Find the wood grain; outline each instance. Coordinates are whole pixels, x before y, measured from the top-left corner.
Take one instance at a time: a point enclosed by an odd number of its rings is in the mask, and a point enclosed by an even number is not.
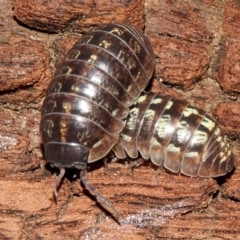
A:
[[[2,0],[0,15],[0,179],[0,239],[141,239],[238,239],[240,232],[240,172],[238,164],[235,171],[227,176],[216,179],[191,178],[180,175],[175,175],[163,170],[161,175],[156,176],[156,169],[150,162],[132,170],[125,168],[125,161],[107,164],[109,169],[105,169],[102,160],[89,165],[88,173],[89,181],[106,197],[110,200],[121,214],[124,221],[121,226],[97,204],[94,198],[84,190],[73,170],[68,172],[60,187],[57,203],[53,200],[52,185],[58,172],[45,165],[43,151],[39,134],[40,109],[47,85],[50,81],[57,65],[62,61],[63,57],[81,35],[96,25],[113,21],[126,22],[145,30],[153,45],[156,57],[156,68],[154,78],[147,90],[167,93],[184,98],[214,115],[232,141],[234,152],[238,161],[239,152],[240,120],[238,113],[240,108],[239,97],[239,65],[240,27],[239,22],[240,6],[237,0],[215,1],[204,0],[200,1],[169,1],[165,0],[127,1],[78,1],[40,0],[36,1],[20,0]]]

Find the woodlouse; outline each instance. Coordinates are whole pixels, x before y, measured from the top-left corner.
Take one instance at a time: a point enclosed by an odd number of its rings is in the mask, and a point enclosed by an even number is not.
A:
[[[118,159],[126,158],[127,155],[132,158],[138,158],[138,151],[144,160],[149,159],[160,168],[163,166],[172,172],[176,173],[180,172],[185,175],[193,177],[217,177],[225,174],[233,169],[235,165],[235,158],[232,153],[230,144],[227,137],[223,133],[215,120],[203,110],[190,105],[187,101],[175,98],[168,95],[153,93],[143,93],[131,108],[124,128],[118,142],[113,148],[114,153]],[[130,165],[132,166],[140,164],[144,161],[140,159]]]
[[[102,158],[108,153],[119,138],[119,134],[124,126],[124,120],[129,112],[129,108],[138,97],[149,81],[153,73],[155,60],[152,47],[150,43],[146,37],[136,29],[126,24],[107,24],[96,29],[84,35],[69,52],[63,62],[57,69],[54,77],[50,83],[47,90],[47,95],[43,103],[42,110],[42,117],[40,125],[40,132],[45,151],[45,155],[46,161],[50,163],[52,167],[56,167],[60,169],[60,173],[54,185],[54,192],[57,197],[57,188],[61,180],[65,173],[65,168],[75,168],[80,170],[80,178],[87,189],[96,197],[100,204],[114,215],[118,219],[121,217],[108,200],[101,196],[97,189],[88,182],[86,172],[86,168],[87,164],[98,160]]]

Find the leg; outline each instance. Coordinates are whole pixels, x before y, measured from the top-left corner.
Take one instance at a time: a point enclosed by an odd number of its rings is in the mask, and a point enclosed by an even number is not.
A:
[[[161,173],[162,175],[163,165],[162,165],[158,167],[153,177],[152,176],[152,181],[156,180]]]
[[[110,158],[112,163],[113,160],[111,159],[116,159],[116,158],[112,152],[109,152],[103,159],[105,169],[108,169],[108,163],[107,163]]]
[[[106,157],[104,157],[103,160],[105,170],[108,170],[108,162],[107,164],[108,158]]]
[[[118,161],[119,161],[119,160],[115,155],[114,157],[114,155],[111,151],[108,155],[103,158],[104,166],[107,171],[108,169],[108,162],[110,159],[110,163],[114,163]],[[120,161],[121,160],[122,160],[121,158]]]
[[[80,178],[85,187],[91,194],[95,196],[97,201],[99,202],[102,207],[112,214],[119,224],[121,225],[122,221],[121,215],[117,212],[111,202],[110,202],[100,194],[96,188],[88,182],[87,176],[87,172],[86,169],[82,169],[80,173]]]
[[[134,161],[129,164],[126,164],[127,169],[128,168],[132,168],[137,167],[144,163],[146,160],[142,158],[140,158]]]
[[[52,188],[53,186],[53,190],[54,194],[56,200],[57,198],[57,194],[58,196],[57,190],[62,179],[65,173],[65,169],[64,168],[60,168],[60,173],[54,182]]]
[[[162,174],[163,165],[161,165],[161,167],[160,165],[156,171],[156,178],[157,176]]]

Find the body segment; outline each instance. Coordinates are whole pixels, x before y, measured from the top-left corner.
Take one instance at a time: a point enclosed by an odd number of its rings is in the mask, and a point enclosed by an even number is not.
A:
[[[106,156],[118,139],[121,132],[124,126],[124,120],[127,116],[129,112],[129,108],[138,97],[149,81],[153,73],[154,67],[154,56],[152,47],[146,37],[136,29],[126,24],[107,24],[96,29],[84,35],[67,54],[62,64],[58,67],[54,76],[48,87],[47,94],[42,107],[42,117],[40,127],[41,136],[45,151],[45,155],[46,159],[52,166],[57,167],[61,170],[60,179],[64,174],[64,169],[73,167],[82,170],[81,177],[83,183],[100,202],[106,208],[118,217],[118,214],[108,201],[102,197],[92,185],[87,181],[86,172],[87,163],[94,162]],[[60,180],[58,179],[55,185],[56,188]],[[54,189],[55,195],[57,191]]]
[[[137,158],[139,152],[143,159],[150,159],[157,166],[163,166],[172,172],[176,173],[180,172],[187,176],[196,177],[215,177],[224,175],[235,167],[235,159],[232,153],[230,144],[227,138],[223,133],[215,120],[203,110],[190,105],[187,101],[175,98],[168,95],[153,93],[145,93],[140,96],[136,102],[131,108],[130,112],[118,143],[112,148],[117,158],[125,158],[127,155],[132,158]]]

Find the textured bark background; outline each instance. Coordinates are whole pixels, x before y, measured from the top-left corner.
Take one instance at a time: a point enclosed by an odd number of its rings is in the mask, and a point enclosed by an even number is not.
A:
[[[114,204],[115,208],[122,214],[125,223],[120,227],[94,200],[82,187],[78,180],[70,174],[64,180],[59,191],[58,205],[54,202],[51,185],[55,178],[54,171],[45,167],[45,163],[39,135],[40,109],[46,88],[56,67],[61,61],[64,55],[82,34],[98,24],[118,21],[130,23],[143,30],[152,42],[156,56],[156,69],[154,78],[148,89],[154,91],[165,92],[179,96],[208,111],[218,120],[226,133],[232,140],[233,150],[238,159],[239,153],[240,127],[240,103],[239,99],[240,87],[240,5],[238,0],[213,1],[215,0],[183,1],[155,0],[116,0],[112,1],[100,0],[0,0],[0,190],[0,239],[168,239],[240,239],[240,172],[237,168],[234,173],[216,180],[212,179],[189,178],[181,175],[174,175],[164,171],[160,176],[155,177],[155,167],[151,164],[141,166],[132,172],[124,166],[123,162],[109,164],[106,171],[101,161],[90,165],[88,176],[91,183]]]

